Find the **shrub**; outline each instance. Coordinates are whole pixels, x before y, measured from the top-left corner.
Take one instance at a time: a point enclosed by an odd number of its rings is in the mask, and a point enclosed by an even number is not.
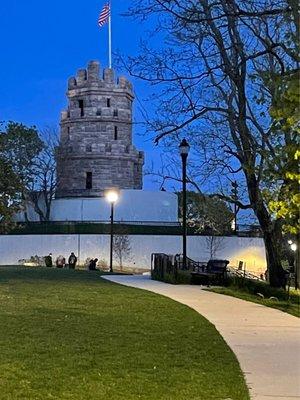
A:
[[[105,271],[109,270],[108,262],[104,259],[100,259],[97,263],[97,265],[101,270]]]
[[[242,277],[229,277],[226,286],[238,288],[247,293],[257,295],[257,293],[263,294],[265,298],[276,297],[280,300],[287,300],[288,294],[284,289],[273,288],[266,282],[257,281]],[[295,303],[299,302],[299,296],[295,293],[290,293],[290,300]]]
[[[156,270],[152,270],[151,274],[151,278],[154,280],[161,281],[166,283],[175,284],[190,284],[191,282],[191,276],[190,271],[186,271],[180,270],[177,271],[177,277],[172,271],[171,273],[165,272],[164,273],[162,278],[161,274]]]

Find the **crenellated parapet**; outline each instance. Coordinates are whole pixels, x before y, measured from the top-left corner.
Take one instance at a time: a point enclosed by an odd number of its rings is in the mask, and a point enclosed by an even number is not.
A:
[[[102,72],[100,68],[100,63],[97,61],[90,61],[88,65],[87,69],[78,69],[76,77],[71,77],[68,82],[68,89],[71,90],[87,87],[93,85],[100,88],[104,88],[106,86],[111,89],[119,89],[126,90],[132,93],[132,85],[130,81],[126,78],[121,76],[117,80],[115,77],[114,70],[110,68],[105,68]]]
[[[76,76],[68,79],[68,105],[67,110],[61,112],[61,139],[57,170],[59,183],[56,197],[79,196],[99,196],[107,187],[118,187],[122,189],[142,189],[142,170],[144,162],[144,153],[137,150],[132,142],[132,106],[134,98],[132,84],[124,77],[116,78],[113,69],[105,68],[102,72],[98,61],[91,61],[85,69],[78,69]]]

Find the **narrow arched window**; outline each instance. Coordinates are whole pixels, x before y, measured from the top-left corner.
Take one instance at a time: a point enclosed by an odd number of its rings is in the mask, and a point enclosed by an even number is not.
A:
[[[84,102],[82,99],[78,101],[78,103],[80,110],[80,114],[82,118],[84,115]]]
[[[92,172],[86,172],[86,189],[92,189]]]

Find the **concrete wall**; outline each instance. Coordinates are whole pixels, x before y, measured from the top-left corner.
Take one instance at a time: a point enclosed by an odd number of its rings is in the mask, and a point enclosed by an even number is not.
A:
[[[178,205],[177,194],[160,191],[128,190],[121,190],[119,199],[115,206],[115,221],[141,221],[145,222],[149,221],[172,222],[178,221]],[[57,199],[52,202],[50,221],[109,221],[110,215],[110,206],[104,197],[100,198],[81,198]],[[38,216],[31,207],[28,209],[29,219],[32,221],[39,221]],[[24,216],[21,212],[17,217],[17,221],[25,221]]]
[[[109,257],[109,235],[4,235],[0,237],[0,265],[10,265],[17,264],[20,259],[27,259],[34,255],[44,256],[52,252],[54,260],[60,253],[66,257],[73,251],[79,256],[81,263],[88,257],[95,257],[108,261]],[[230,265],[237,266],[239,260],[245,261],[247,270],[253,272],[260,273],[265,271],[266,267],[265,251],[264,247],[263,240],[259,238],[224,237],[215,258],[224,258],[230,260]],[[163,252],[169,254],[175,254],[181,251],[181,236],[161,236],[135,235],[130,237],[131,251],[131,258],[123,264],[145,269],[150,268],[150,261],[151,253],[156,252]],[[207,261],[210,257],[206,242],[207,238],[203,236],[189,236],[187,242],[187,248],[188,256],[198,261]]]

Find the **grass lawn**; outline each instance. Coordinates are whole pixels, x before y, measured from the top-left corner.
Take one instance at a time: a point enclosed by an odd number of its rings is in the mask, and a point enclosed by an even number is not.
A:
[[[291,290],[291,296],[290,301],[284,300],[287,296],[286,292],[273,290],[272,296],[278,298],[278,300],[270,299],[266,295],[264,299],[253,293],[249,293],[247,287],[243,288],[235,286],[225,287],[206,289],[208,290],[217,293],[231,296],[235,297],[269,307],[281,310],[294,316],[300,317],[300,291]],[[263,292],[258,289],[257,291],[258,293]]]
[[[0,400],[44,400],[49,399],[96,400],[100,399],[117,400],[211,400],[249,400],[249,394],[236,358],[212,324],[191,309],[167,298],[144,291],[117,285],[101,279],[98,272],[74,271],[40,268],[0,267]]]

